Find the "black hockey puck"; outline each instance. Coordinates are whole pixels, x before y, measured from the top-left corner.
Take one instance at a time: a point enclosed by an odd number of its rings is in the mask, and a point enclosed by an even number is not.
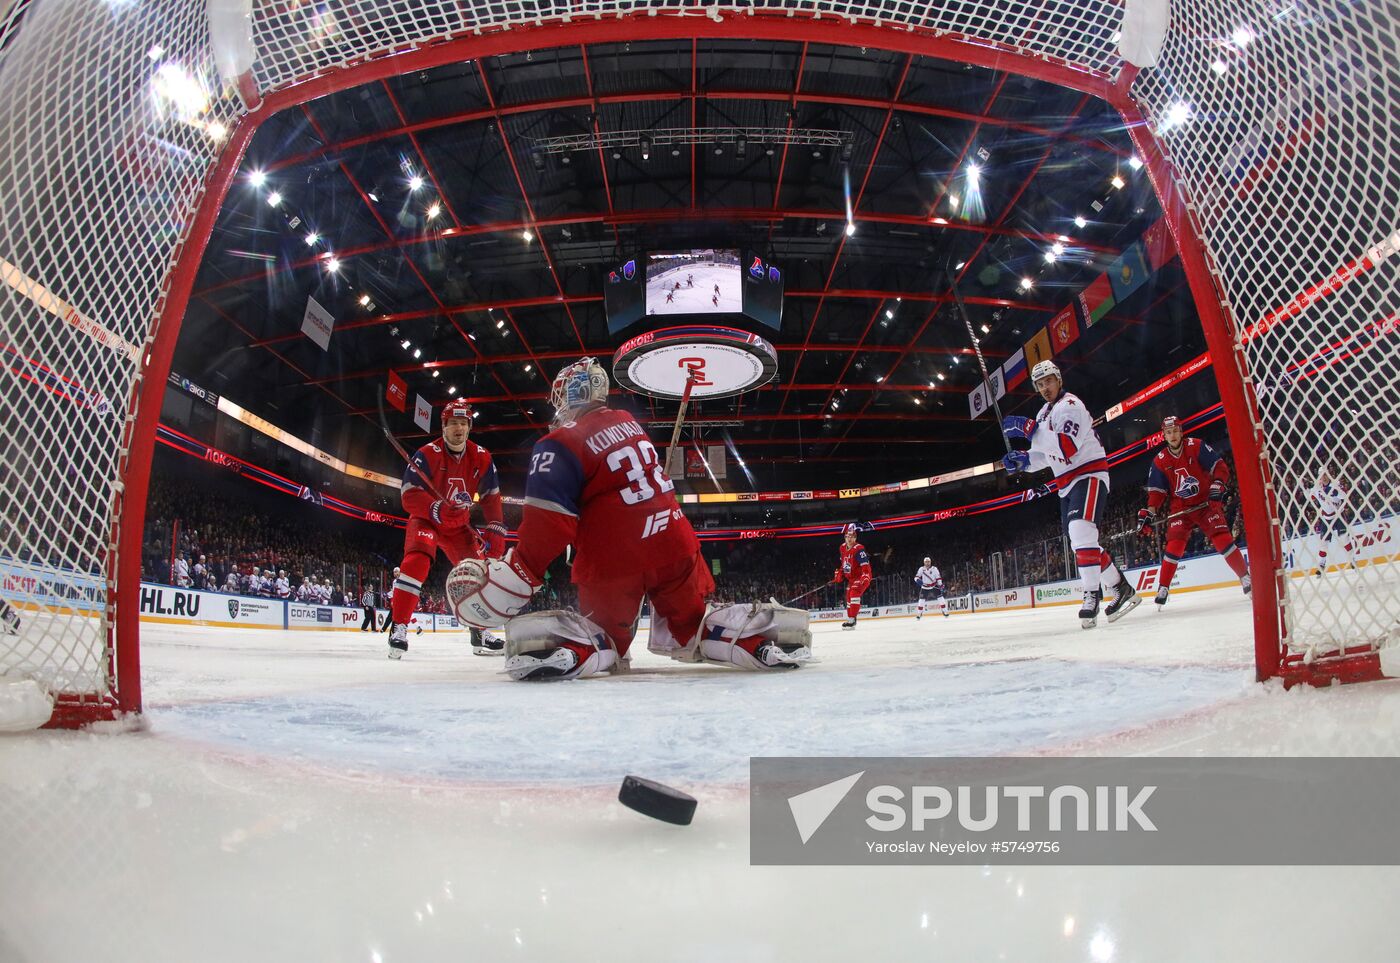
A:
[[[631,809],[658,820],[678,825],[690,825],[697,806],[697,800],[688,794],[654,781],[628,774],[622,782],[618,797],[619,802]]]

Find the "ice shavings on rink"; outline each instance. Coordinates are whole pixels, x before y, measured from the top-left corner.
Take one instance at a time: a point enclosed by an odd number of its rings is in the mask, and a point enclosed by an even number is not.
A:
[[[371,686],[171,707],[151,712],[154,730],[220,746],[299,758],[328,766],[420,779],[484,782],[612,783],[632,769],[663,779],[733,783],[745,780],[752,755],[979,755],[1024,753],[1167,719],[1238,695],[1242,673],[1232,669],[1094,664],[1056,659],[940,665],[879,664],[855,670],[824,665],[775,677],[698,667],[569,685],[522,685],[493,674],[472,682]]]

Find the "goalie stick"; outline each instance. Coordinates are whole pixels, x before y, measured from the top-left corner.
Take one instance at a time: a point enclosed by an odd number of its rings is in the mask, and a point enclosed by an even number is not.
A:
[[[675,421],[666,459],[668,475],[673,475],[671,463],[677,452],[677,446],[692,390],[698,380],[693,375],[688,377],[683,391],[677,416]],[[684,461],[682,457],[682,464],[676,467],[683,469]]]

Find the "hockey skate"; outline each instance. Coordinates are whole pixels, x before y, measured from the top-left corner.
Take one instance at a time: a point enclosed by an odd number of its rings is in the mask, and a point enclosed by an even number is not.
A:
[[[1089,629],[1096,626],[1098,613],[1102,595],[1100,590],[1089,590],[1084,592],[1082,607],[1078,613],[1082,628]]]
[[[471,628],[471,642],[473,654],[480,656],[504,656],[505,638],[494,631]]]
[[[1242,590],[1245,595],[1250,595],[1252,591],[1252,581],[1249,574],[1246,574],[1241,577],[1241,584]]]
[[[567,644],[548,649],[540,649],[526,653],[511,654],[506,660],[505,667],[507,674],[517,681],[549,681],[568,677],[579,665],[578,655]]]
[[[1126,615],[1141,603],[1142,599],[1126,579],[1121,579],[1117,587],[1115,597],[1105,608],[1105,615],[1111,624]]]
[[[19,634],[21,627],[21,620],[17,611],[5,600],[0,599],[0,634],[10,634],[15,635]]]
[[[398,661],[408,649],[407,634],[408,625],[404,623],[394,623],[391,627],[389,638],[389,647],[388,658]]]
[[[857,620],[853,618],[841,623],[841,628],[844,630],[853,630],[856,626]]]
[[[1167,603],[1170,591],[1170,586],[1162,585],[1157,591],[1154,602],[1158,608],[1158,612]]]

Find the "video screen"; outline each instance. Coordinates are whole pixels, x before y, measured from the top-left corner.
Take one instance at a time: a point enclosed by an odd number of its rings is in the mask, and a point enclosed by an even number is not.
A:
[[[643,280],[637,268],[637,261],[634,257],[608,271],[604,294],[604,300],[608,326],[610,333],[615,333],[641,319],[644,313],[643,290]]]
[[[720,314],[738,314],[743,312],[743,279],[740,255],[737,250],[698,249],[684,252],[647,254],[645,289],[646,312],[648,316]]]
[[[726,323],[740,323],[746,318],[775,330],[781,330],[784,287],[783,271],[755,254],[732,249],[695,249],[676,252],[654,252],[625,260],[608,271],[604,297],[609,332],[614,334],[646,317],[673,318],[727,315]]]

